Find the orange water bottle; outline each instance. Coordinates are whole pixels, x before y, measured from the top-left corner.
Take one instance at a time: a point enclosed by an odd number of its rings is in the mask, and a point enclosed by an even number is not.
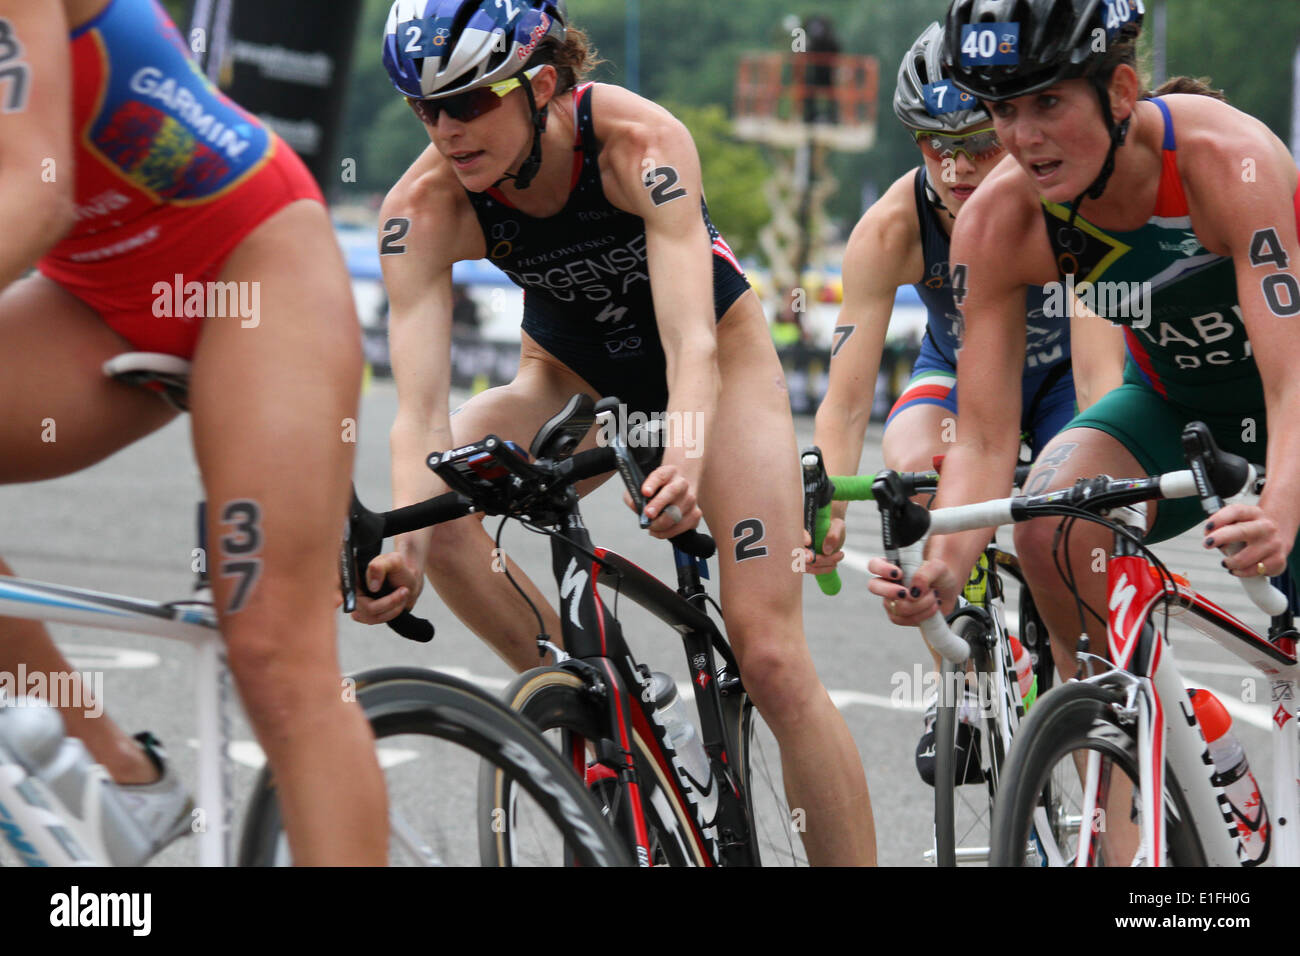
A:
[[[1249,768],[1243,747],[1231,729],[1231,717],[1216,696],[1204,689],[1188,689],[1193,709],[1206,741],[1215,770],[1214,784],[1223,788],[1232,810],[1241,844],[1238,852],[1244,866],[1253,866],[1262,863],[1267,857],[1271,840],[1271,832],[1266,807],[1257,783]]]

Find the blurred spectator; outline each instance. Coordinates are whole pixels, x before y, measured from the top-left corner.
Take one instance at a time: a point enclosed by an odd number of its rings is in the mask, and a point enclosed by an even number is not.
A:
[[[772,337],[778,349],[790,347],[802,343],[806,337],[802,323],[802,309],[795,307],[803,305],[804,295],[802,290],[790,289],[783,300],[783,304],[777,314],[772,325]]]
[[[842,52],[830,18],[818,15],[808,18],[803,25],[807,36],[807,49],[811,62],[806,66],[804,81],[808,88],[804,105],[804,121],[810,123],[822,122],[832,124],[838,122],[838,111],[834,93],[834,69],[826,60],[831,56]]]
[[[480,321],[477,304],[469,295],[467,287],[456,283],[453,287],[453,304],[452,317],[454,334],[473,338],[478,336]]]

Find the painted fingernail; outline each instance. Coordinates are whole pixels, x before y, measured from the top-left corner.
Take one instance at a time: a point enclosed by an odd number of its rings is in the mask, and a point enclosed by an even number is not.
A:
[[[891,572],[891,579],[897,579],[901,576],[901,572],[896,569]]]
[[[903,599],[908,596],[906,590],[899,590],[897,593],[897,599]]]
[[[910,590],[910,593],[913,598],[919,598],[921,592],[918,587],[913,586]]]
[[[1206,532],[1210,532],[1214,530],[1214,522],[1208,522],[1206,526]]]
[[[1221,561],[1221,566],[1226,569],[1227,569],[1227,567],[1226,560],[1222,560],[1224,561]]]
[[[1205,539],[1205,547],[1214,547],[1214,537],[1209,537]]]

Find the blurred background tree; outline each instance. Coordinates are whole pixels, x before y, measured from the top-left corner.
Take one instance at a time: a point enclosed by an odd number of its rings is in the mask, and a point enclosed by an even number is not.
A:
[[[786,18],[821,15],[831,19],[844,53],[875,55],[880,61],[879,131],[876,144],[869,153],[836,156],[832,167],[840,185],[829,211],[845,235],[869,201],[917,162],[915,144],[893,117],[891,103],[901,55],[929,21],[943,18],[948,0],[742,0],[736,3],[703,3],[698,0],[568,0],[572,20],[586,31],[607,63],[595,72],[595,80],[628,84],[627,27],[631,10],[639,10],[639,92],[672,108],[696,136],[705,172],[705,186],[715,221],[738,251],[756,251],[756,234],[768,217],[759,187],[768,167],[760,148],[731,139],[725,120],[732,108],[737,60],[744,52],[789,49],[791,39]],[[1164,0],[1168,12],[1167,73],[1211,77],[1237,107],[1262,119],[1289,145],[1293,107],[1292,60],[1300,38],[1300,4],[1292,0]],[[379,59],[379,42],[391,0],[366,0],[349,91],[341,155],[357,159],[357,182],[343,195],[383,193],[427,144],[425,132],[390,86]],[[163,0],[182,28],[188,23],[190,0]],[[1153,0],[1148,0],[1148,28],[1144,33],[1149,61]]]

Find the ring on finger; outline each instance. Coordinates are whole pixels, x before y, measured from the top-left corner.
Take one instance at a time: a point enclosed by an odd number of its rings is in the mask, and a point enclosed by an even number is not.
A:
[[[897,606],[897,600],[891,600],[887,602],[887,604],[889,613],[892,614],[896,612]]]
[[[1257,562],[1257,572],[1259,576],[1268,576],[1264,562]]]

